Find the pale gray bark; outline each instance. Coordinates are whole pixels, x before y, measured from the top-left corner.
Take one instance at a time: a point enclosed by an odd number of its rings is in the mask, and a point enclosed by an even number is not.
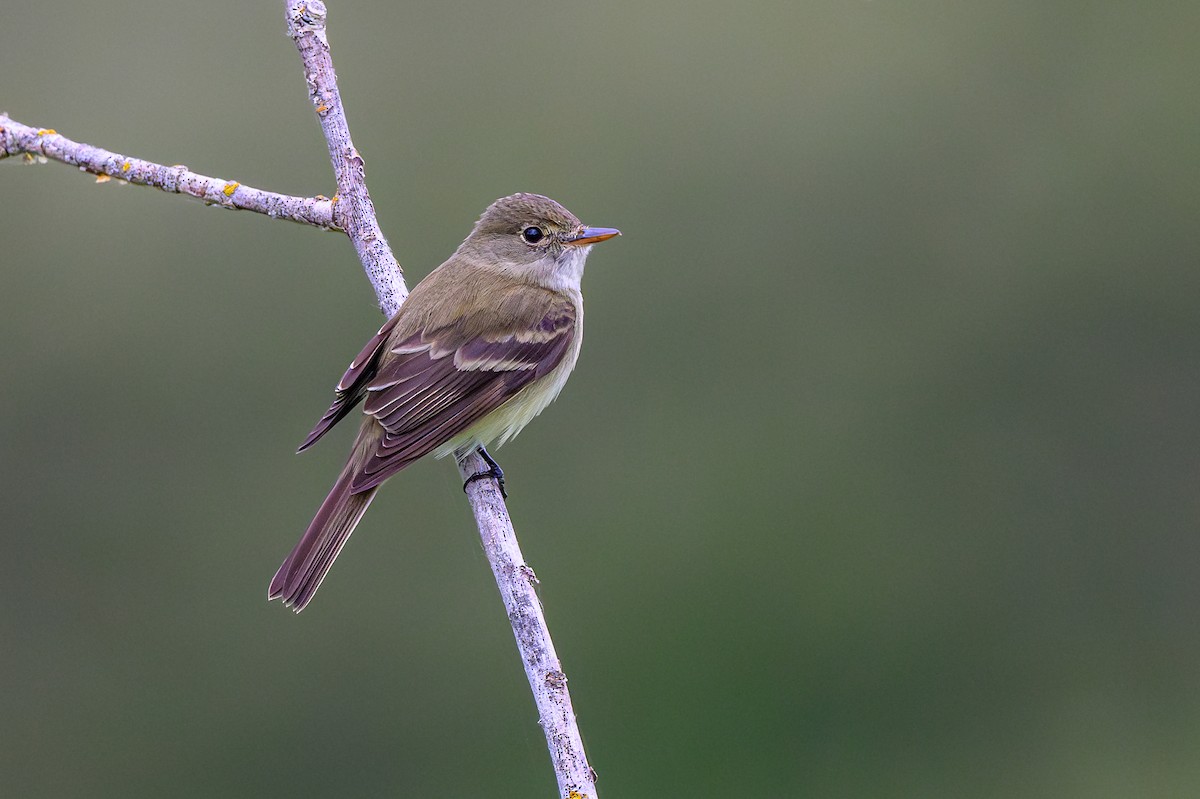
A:
[[[322,0],[286,0],[288,30],[302,58],[309,96],[326,139],[337,185],[334,212],[338,225],[349,235],[379,300],[384,314],[391,318],[408,294],[401,269],[380,229],[365,182],[364,161],[353,145],[340,97],[325,31],[326,9]]]
[[[325,229],[344,231],[353,243],[385,314],[391,317],[408,295],[401,269],[379,227],[366,186],[363,160],[352,144],[325,34],[326,8],[322,0],[285,0],[288,30],[301,55],[310,97],[327,140],[337,185],[336,197],[296,197],[255,189],[231,180],[202,176],[180,165],[164,166],[70,140],[52,130],[23,125],[0,113],[0,158],[21,155],[30,159],[48,158],[76,166],[103,179],[110,178],[195,197],[211,205],[233,209],[248,210]],[[474,480],[466,492],[515,637],[547,741],[561,796],[565,799],[596,799],[595,774],[586,760],[564,674],[553,645],[536,591],[537,579],[523,558],[500,489],[494,480]],[[482,459],[471,451],[457,463],[463,479],[487,469]]]
[[[123,155],[69,139],[52,130],[23,125],[0,113],[0,157],[22,155],[31,160],[42,158],[57,160],[98,176],[98,181],[114,179],[198,198],[207,204],[233,210],[248,210],[329,230],[336,230],[333,200],[325,197],[296,197],[252,188],[236,181],[199,175],[182,165],[167,166]]]

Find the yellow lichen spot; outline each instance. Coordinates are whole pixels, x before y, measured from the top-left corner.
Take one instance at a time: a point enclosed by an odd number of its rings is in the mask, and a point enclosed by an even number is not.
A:
[[[567,799],[587,799],[586,794],[583,794],[576,790],[574,788],[568,792]]]
[[[339,202],[340,198],[336,193],[330,200],[331,205],[335,205]]]
[[[223,189],[223,192],[226,197],[231,197],[240,185],[241,184],[235,181],[231,181],[226,183]]]
[[[110,175],[104,174],[97,174],[95,182],[98,183],[104,183],[108,182],[112,179]]]
[[[122,164],[122,172],[127,172],[131,170],[132,166],[131,161],[127,160]]]
[[[329,107],[322,103],[316,107],[316,112],[320,114],[325,112],[329,110]]]
[[[38,129],[38,136],[51,135],[55,135],[57,132],[53,129]]]

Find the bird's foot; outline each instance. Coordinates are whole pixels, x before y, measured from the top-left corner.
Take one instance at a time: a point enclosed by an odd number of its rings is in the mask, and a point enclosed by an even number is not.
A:
[[[487,470],[476,473],[467,478],[463,484],[463,490],[466,491],[468,485],[478,480],[491,478],[496,480],[499,489],[502,497],[508,499],[506,488],[504,472],[492,457],[487,453],[486,449],[481,446],[476,451],[489,467]]]

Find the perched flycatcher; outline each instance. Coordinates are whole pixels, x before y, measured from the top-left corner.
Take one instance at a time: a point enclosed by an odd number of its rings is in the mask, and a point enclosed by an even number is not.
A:
[[[582,272],[592,244],[620,235],[616,229],[588,227],[560,204],[544,196],[521,193],[497,200],[486,210],[454,254],[416,286],[400,309],[361,350],[337,385],[334,402],[298,450],[306,450],[364,399],[364,418],[344,469],[300,540],[270,582],[269,599],[280,598],[298,613],[307,605],[369,505],[380,484],[424,455],[464,454],[476,448],[493,469],[475,477],[503,475],[483,448],[512,438],[557,396],[577,361],[583,335]]]

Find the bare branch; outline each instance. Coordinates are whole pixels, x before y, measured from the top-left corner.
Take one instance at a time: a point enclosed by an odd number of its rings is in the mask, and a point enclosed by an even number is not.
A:
[[[561,664],[558,660],[535,588],[537,580],[523,559],[507,509],[495,480],[479,480],[468,486],[468,494],[484,548],[508,614],[543,727],[560,791],[563,799],[592,799],[596,798],[595,774],[587,762]],[[393,315],[407,295],[402,274],[379,227],[365,184],[363,161],[352,144],[337,86],[325,31],[326,9],[322,0],[285,0],[289,33],[295,41],[303,62],[311,99],[325,133],[338,184],[337,220],[353,241],[386,315]],[[457,463],[463,479],[487,470],[479,455],[469,451]]]
[[[344,229],[353,243],[386,316],[391,318],[407,296],[403,273],[379,227],[365,181],[364,161],[355,148],[350,136],[325,33],[326,9],[321,0],[289,0],[286,5],[288,31],[301,55],[310,98],[326,139],[338,189],[335,212],[338,225]]]
[[[338,187],[336,198],[291,196],[255,189],[235,181],[203,176],[180,165],[166,166],[126,156],[65,138],[52,130],[25,126],[0,113],[0,159],[13,156],[54,159],[96,175],[98,180],[113,179],[195,197],[210,205],[256,212],[325,229],[344,231],[352,241],[386,315],[394,315],[408,294],[401,269],[379,227],[365,183],[363,160],[352,144],[325,35],[326,9],[321,0],[285,0],[288,29],[302,57],[310,96],[326,137]],[[524,560],[496,481],[473,481],[467,491],[481,539],[509,617],[545,733],[561,796],[565,799],[596,799],[595,774],[587,763],[561,665],[556,654],[536,591],[537,579]],[[459,459],[459,470],[464,479],[487,469],[480,456],[470,451]]]
[[[543,727],[561,795],[566,799],[592,799],[596,797],[595,774],[587,761],[567,686],[567,681],[550,636],[536,588],[538,581],[532,569],[525,563],[502,495],[494,482],[480,480],[470,484],[467,490],[486,554],[492,569],[514,633]],[[458,464],[463,478],[488,470],[486,463],[473,451]]]
[[[83,171],[97,175],[100,181],[114,179],[198,198],[207,204],[235,210],[247,210],[328,230],[339,230],[334,220],[333,203],[329,198],[290,196],[253,188],[234,181],[200,175],[181,165],[167,166],[129,157],[69,139],[52,130],[25,126],[0,113],[0,158],[23,155],[28,158],[43,157],[79,167]]]

